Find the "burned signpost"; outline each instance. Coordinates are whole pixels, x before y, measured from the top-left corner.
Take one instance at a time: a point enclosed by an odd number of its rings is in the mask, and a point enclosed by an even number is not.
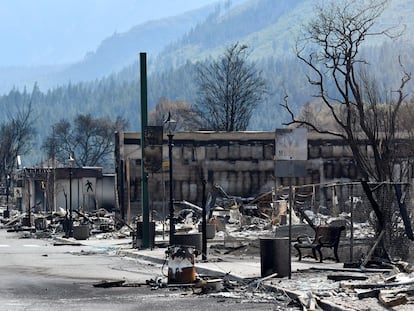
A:
[[[291,278],[291,244],[292,236],[291,232],[292,220],[292,203],[293,199],[292,194],[292,177],[306,176],[307,145],[307,132],[306,128],[299,128],[295,129],[276,129],[275,152],[275,177],[288,177],[289,181],[289,246],[288,250],[289,262],[289,278]]]

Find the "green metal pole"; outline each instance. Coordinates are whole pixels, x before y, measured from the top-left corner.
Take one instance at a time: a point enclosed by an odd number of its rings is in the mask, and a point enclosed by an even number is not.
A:
[[[150,248],[149,219],[149,211],[148,188],[148,175],[145,171],[144,165],[144,161],[145,153],[144,154],[145,144],[144,133],[148,122],[147,119],[147,78],[146,57],[146,53],[140,53],[140,78],[141,101],[141,182],[142,194],[141,198],[143,230],[142,235],[142,248]]]

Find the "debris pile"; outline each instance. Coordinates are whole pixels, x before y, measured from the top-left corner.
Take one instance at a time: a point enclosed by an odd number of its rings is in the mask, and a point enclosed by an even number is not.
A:
[[[243,280],[232,278],[231,274],[220,277],[213,275],[194,275],[194,254],[185,252],[179,247],[170,250],[169,277],[175,282],[168,282],[163,278],[156,278],[138,286],[147,285],[154,289],[174,287],[190,287],[195,294],[208,294],[216,297],[268,301],[276,301],[280,304],[302,310],[361,310],[361,305],[372,310],[380,310],[390,308],[397,310],[408,310],[414,306],[414,269],[411,263],[398,260],[373,259],[372,252],[354,262],[345,263],[342,268],[330,268],[312,259],[316,265],[293,273],[292,278],[280,278],[276,279],[272,276]],[[352,225],[352,238],[366,238],[376,236],[368,219],[361,218],[361,222],[355,222],[350,214],[342,212],[332,216],[303,205],[290,212],[288,201],[283,196],[276,199],[272,192],[253,198],[242,198],[229,195],[217,184],[208,197],[206,205],[207,224],[213,225],[214,233],[209,239],[208,252],[209,260],[219,262],[231,258],[248,258],[258,261],[260,254],[259,238],[286,234],[290,222],[296,234],[303,234],[305,228],[313,233],[312,239],[316,241],[321,239],[316,228],[322,225],[345,227],[346,231],[340,241],[350,238],[350,229]],[[73,226],[88,226],[88,232],[97,239],[126,238],[137,237],[138,225],[133,228],[117,218],[116,214],[103,209],[92,212],[73,211]],[[10,230],[33,230],[54,234],[67,232],[68,214],[63,208],[51,213],[19,213],[11,210],[9,218],[2,218],[2,225]],[[201,207],[186,201],[174,202],[176,233],[188,233],[199,232],[203,214]],[[155,235],[169,231],[168,223],[164,220],[155,224]],[[95,284],[95,287],[135,286],[124,282],[105,282]],[[296,254],[293,248],[292,261]],[[133,223],[138,224],[138,217]]]
[[[58,208],[56,211],[48,213],[43,212],[33,213],[29,212],[23,213],[15,210],[11,210],[9,216],[1,218],[1,225],[9,231],[26,231],[35,232],[43,237],[45,234],[51,236],[58,234],[66,235],[70,219],[69,213],[62,208]],[[78,210],[73,210],[72,217],[73,228],[81,226],[87,227],[88,236],[90,234],[100,238],[121,238],[130,237],[131,233],[134,229],[126,224],[116,216],[114,212],[109,212],[102,208],[95,211],[86,213]]]
[[[322,267],[296,272],[292,279],[280,281],[270,280],[266,284],[272,287],[276,290],[286,293],[301,304],[303,310],[386,310],[399,306],[395,310],[411,310],[414,306],[414,274],[411,272],[403,272],[397,268],[402,264],[401,262],[392,264],[393,269],[375,269],[369,268],[361,269],[357,268],[351,269],[323,269]]]

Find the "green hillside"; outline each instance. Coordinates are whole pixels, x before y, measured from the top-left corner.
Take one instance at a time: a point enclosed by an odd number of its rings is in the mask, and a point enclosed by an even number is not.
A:
[[[50,130],[50,125],[63,118],[71,119],[78,113],[89,113],[96,117],[105,116],[120,116],[128,120],[132,130],[138,130],[140,125],[139,66],[137,61],[139,52],[148,51],[148,103],[151,110],[162,97],[171,100],[184,100],[191,104],[195,102],[197,91],[194,82],[197,62],[214,58],[223,53],[227,45],[236,42],[247,44],[251,50],[250,60],[254,61],[268,83],[269,92],[266,98],[257,108],[250,123],[249,130],[272,130],[281,126],[287,119],[287,114],[280,106],[286,93],[295,111],[299,111],[303,104],[312,100],[313,92],[306,80],[307,69],[295,58],[294,47],[301,27],[312,15],[314,0],[240,0],[213,9],[201,19],[186,31],[180,27],[182,34],[177,38],[171,39],[173,33],[165,33],[166,28],[179,29],[178,24],[186,17],[154,23],[153,29],[150,24],[138,27],[125,34],[117,34],[105,41],[97,51],[89,56],[84,63],[38,78],[58,82],[48,90],[37,90],[36,97],[30,98],[31,88],[24,89],[15,89],[0,97],[0,106],[5,111],[11,113],[25,102],[32,100],[35,108],[36,118],[38,125],[35,146],[37,150]],[[414,15],[414,0],[392,0],[378,26],[392,27],[407,24],[404,35],[398,40],[368,42],[368,47],[363,51],[371,61],[373,74],[385,85],[393,86],[399,82],[399,68],[397,58],[401,54],[403,63],[409,71],[414,71],[414,60],[410,53],[413,49],[414,33],[410,23]],[[69,83],[64,83],[64,78],[58,73],[71,72],[76,79]],[[162,38],[169,38],[169,43],[161,49]],[[145,46],[150,46],[150,38],[154,38],[157,43],[147,50]],[[119,69],[117,73],[108,74],[113,68]],[[93,72],[101,74],[100,78],[94,77]],[[138,36],[141,40],[137,46]]]

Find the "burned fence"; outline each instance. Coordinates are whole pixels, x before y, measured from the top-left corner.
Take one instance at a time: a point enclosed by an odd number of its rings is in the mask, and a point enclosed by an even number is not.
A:
[[[354,241],[364,239],[368,244],[373,245],[383,230],[379,244],[387,254],[379,254],[390,258],[401,258],[405,259],[414,257],[414,249],[410,246],[414,244],[413,229],[414,220],[410,184],[406,183],[367,183],[372,194],[371,199],[359,181],[350,183],[334,183],[293,186],[292,197],[294,215],[299,223],[307,223],[314,227],[321,225],[346,225],[346,237],[349,239],[350,257],[355,260],[360,254],[353,249]],[[290,190],[284,186],[273,190],[272,200],[277,209],[287,202]],[[372,200],[378,203],[381,219],[377,216],[372,207]]]

